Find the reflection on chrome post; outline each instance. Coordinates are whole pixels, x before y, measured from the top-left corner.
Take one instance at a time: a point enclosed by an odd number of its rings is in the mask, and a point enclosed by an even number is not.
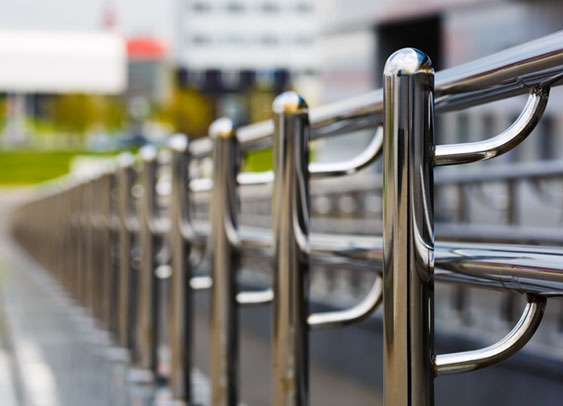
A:
[[[308,162],[309,158],[309,127],[308,108],[304,100],[297,93],[287,92],[277,97],[273,104],[275,129],[274,138],[274,189],[272,201],[272,226],[274,239],[273,314],[273,406],[305,406],[309,405],[308,394],[308,335],[307,318],[308,314],[309,264],[310,203]]]
[[[433,405],[433,380],[431,359],[433,350],[433,283],[434,251],[433,174],[433,109],[434,73],[429,58],[420,51],[413,49],[403,49],[391,55],[386,64],[384,74],[384,130],[383,212],[384,226],[383,230],[384,336],[384,397],[386,406]]]

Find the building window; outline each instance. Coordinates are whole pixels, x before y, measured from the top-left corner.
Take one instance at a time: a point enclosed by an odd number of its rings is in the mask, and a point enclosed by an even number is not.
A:
[[[303,36],[299,36],[294,39],[294,43],[297,45],[303,46],[307,46],[312,45],[313,42],[313,38],[311,37]]]
[[[197,2],[192,3],[191,7],[192,11],[202,13],[209,12],[211,8],[210,4],[201,1],[197,1]]]
[[[199,46],[205,46],[210,44],[211,40],[210,38],[204,35],[198,34],[197,34],[193,36],[192,35],[191,40],[192,44]]]
[[[294,7],[296,12],[303,13],[307,13],[312,12],[312,5],[308,2],[300,2],[294,5]]]
[[[245,11],[245,7],[243,3],[237,2],[231,2],[227,4],[226,8],[228,12],[235,14],[239,14],[244,12]]]
[[[261,7],[262,11],[265,13],[276,13],[280,11],[280,8],[278,4],[274,2],[264,2]]]
[[[265,35],[261,37],[261,43],[264,45],[271,46],[275,46],[279,44],[279,38],[276,37],[272,35]]]
[[[236,46],[244,45],[246,43],[246,39],[242,36],[238,35],[235,34],[228,37],[226,39],[227,44],[231,45]]]

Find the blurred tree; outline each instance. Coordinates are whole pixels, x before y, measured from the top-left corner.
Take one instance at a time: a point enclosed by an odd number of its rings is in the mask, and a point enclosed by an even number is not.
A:
[[[272,103],[276,96],[271,87],[257,84],[247,93],[248,101],[248,110],[249,122],[252,123],[267,120],[272,118]]]
[[[109,132],[114,132],[122,130],[125,126],[127,117],[126,106],[123,100],[119,97],[106,96],[101,99],[102,109],[103,110],[101,115],[103,128]]]
[[[85,134],[92,128],[101,128],[106,131],[113,132],[123,129],[126,122],[127,113],[125,104],[120,97],[108,96],[99,96],[84,94],[67,94],[54,96],[50,104],[50,111],[54,126],[58,131],[68,133],[75,137],[75,141],[83,142]]]
[[[249,122],[252,123],[267,120],[272,118],[272,103],[276,96],[271,87],[257,83],[251,88],[247,94],[247,107]],[[263,150],[254,150],[245,154],[244,165],[244,170],[249,171],[265,171],[273,169],[272,149],[268,148]]]
[[[209,96],[205,95],[193,88],[181,88],[176,86],[171,95],[170,99],[160,108],[155,111],[156,118],[160,121],[171,125],[175,131],[187,134],[191,137],[199,137],[207,134],[208,128],[214,117],[214,100]]]
[[[82,140],[87,130],[97,122],[98,116],[96,103],[93,96],[84,94],[66,94],[64,95],[58,95],[54,97],[51,103],[51,113],[55,126],[59,131],[66,132],[76,135]]]

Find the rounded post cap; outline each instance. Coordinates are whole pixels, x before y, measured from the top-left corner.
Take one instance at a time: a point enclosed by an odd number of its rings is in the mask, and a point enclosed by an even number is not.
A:
[[[106,177],[113,176],[115,173],[115,161],[111,160],[104,164],[101,171],[101,175],[102,177]]]
[[[434,72],[430,58],[424,53],[414,48],[403,48],[393,53],[387,60],[384,69],[384,75],[394,76],[407,75],[423,72],[429,73]]]
[[[308,107],[304,99],[297,93],[293,91],[287,91],[277,96],[273,102],[272,107],[274,113],[279,114],[298,114],[306,112]]]
[[[134,157],[132,153],[128,152],[121,152],[117,157],[117,163],[119,167],[123,168],[131,166],[134,164]]]
[[[209,136],[215,139],[219,138],[224,139],[228,139],[232,138],[236,136],[235,126],[233,122],[230,118],[223,117],[215,120],[209,127]]]
[[[188,137],[184,134],[179,133],[177,134],[173,134],[170,138],[168,144],[170,149],[176,152],[185,152],[187,149],[189,142]]]
[[[156,160],[157,156],[157,149],[154,145],[148,144],[149,145],[145,145],[139,149],[139,155],[144,162],[152,162]]]

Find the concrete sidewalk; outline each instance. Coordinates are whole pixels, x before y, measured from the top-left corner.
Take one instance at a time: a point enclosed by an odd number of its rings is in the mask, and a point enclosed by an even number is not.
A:
[[[51,276],[9,237],[8,228],[11,210],[26,200],[32,194],[30,189],[0,191],[0,406],[105,406],[170,405],[171,394],[165,387],[143,383],[137,384],[130,381],[131,376],[126,351],[112,346],[110,335],[97,328],[96,323],[58,284]],[[194,371],[193,378],[196,399],[199,405],[209,405],[208,378],[199,371]]]

